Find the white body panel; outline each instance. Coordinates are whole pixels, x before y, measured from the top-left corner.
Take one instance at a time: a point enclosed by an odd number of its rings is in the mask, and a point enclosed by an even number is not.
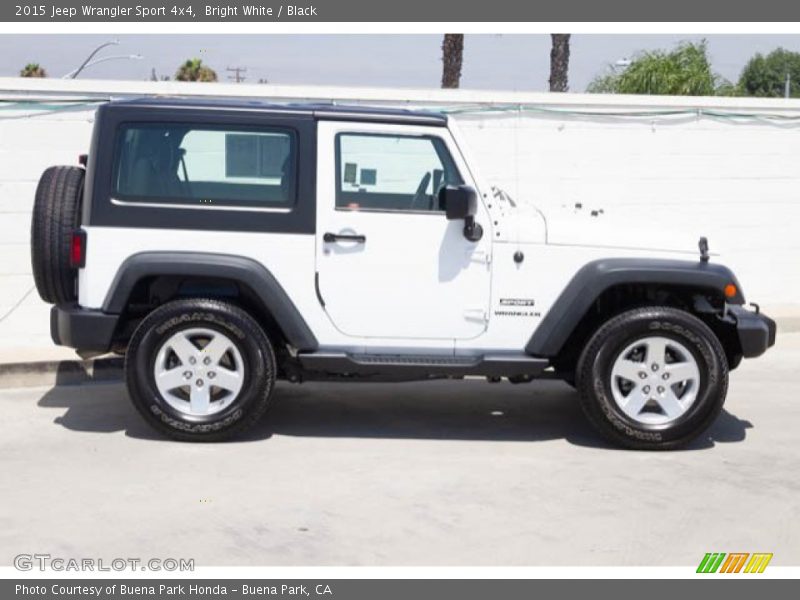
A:
[[[453,339],[473,339],[485,332],[489,299],[491,230],[487,223],[486,234],[479,242],[469,242],[463,235],[463,221],[448,221],[442,212],[421,212],[336,209],[335,196],[336,182],[334,140],[337,133],[397,134],[404,136],[432,136],[444,141],[467,185],[475,186],[448,131],[440,127],[430,127],[339,122],[319,122],[318,129],[317,225],[317,266],[320,292],[325,304],[325,310],[336,328],[349,337],[423,339],[451,349]],[[365,235],[366,243],[344,241],[324,242],[324,232]],[[480,205],[478,219],[487,222],[485,209]],[[406,156],[398,155],[396,160],[409,160]]]
[[[521,352],[541,322],[577,271],[587,263],[597,259],[613,257],[666,258],[675,256],[664,252],[621,249],[612,250],[582,246],[562,246],[539,243],[518,243],[501,241],[493,243],[492,278],[492,292],[489,322],[485,335],[473,340],[456,341],[456,354],[472,354],[512,352]],[[518,264],[514,259],[514,254],[521,251],[525,258]]]
[[[272,234],[161,229],[130,229],[111,227],[83,227],[87,232],[87,250],[86,267],[79,272],[79,305],[89,308],[101,308],[122,262],[132,255],[147,252],[194,252],[236,255],[253,259],[267,267],[290,297],[312,329],[317,330],[327,323],[319,307],[314,288],[314,238],[308,235]],[[143,206],[141,210],[154,210]]]
[[[86,308],[100,308],[123,261],[133,254],[150,251],[175,251],[229,253],[251,258],[265,265],[281,284],[320,343],[320,348],[364,352],[409,352],[420,351],[440,353],[475,354],[486,352],[520,352],[568,282],[583,265],[592,260],[609,256],[607,250],[587,247],[552,246],[545,244],[494,242],[492,250],[491,275],[491,293],[488,299],[488,323],[480,325],[481,334],[469,339],[434,339],[430,336],[414,337],[349,336],[338,330],[317,299],[314,287],[316,250],[314,237],[306,235],[270,235],[234,232],[204,232],[200,237],[197,232],[154,229],[123,230],[96,227],[87,229],[88,243],[87,268],[81,269],[79,281],[79,303]],[[664,253],[627,250],[613,251],[613,256],[664,257]],[[533,306],[503,305],[501,299],[532,300]],[[515,251],[522,251],[525,257],[522,263],[516,263],[513,258]],[[374,286],[374,279],[366,283]]]

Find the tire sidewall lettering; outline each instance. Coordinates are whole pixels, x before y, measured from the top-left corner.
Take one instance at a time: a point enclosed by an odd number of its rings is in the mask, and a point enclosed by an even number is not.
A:
[[[611,437],[621,440],[634,440],[636,448],[662,448],[692,437],[709,424],[721,409],[727,387],[727,366],[721,346],[711,330],[690,314],[668,307],[649,309],[635,309],[611,319],[597,330],[585,347],[579,365],[579,373],[582,406],[592,422]],[[616,358],[625,347],[637,340],[654,335],[671,338],[683,344],[692,354],[700,370],[700,380],[697,398],[687,412],[672,423],[666,425],[650,426],[633,421],[618,407],[611,394],[611,369]]]
[[[174,301],[160,307],[143,320],[132,338],[126,364],[126,377],[132,400],[145,418],[176,434],[179,439],[220,439],[243,422],[254,412],[262,414],[274,386],[275,369],[274,358],[268,339],[255,321],[240,309],[215,300],[190,299]],[[225,333],[235,343],[244,363],[245,379],[238,397],[224,410],[214,414],[199,416],[182,414],[169,405],[159,394],[154,379],[154,367],[157,354],[163,343],[174,333],[199,325]],[[209,305],[209,310],[179,310],[182,305],[198,304]]]

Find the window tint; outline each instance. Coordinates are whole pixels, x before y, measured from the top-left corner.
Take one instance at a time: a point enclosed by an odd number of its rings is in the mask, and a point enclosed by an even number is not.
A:
[[[438,190],[448,184],[459,185],[463,182],[443,141],[435,137],[419,137],[365,134],[338,134],[336,139],[337,177],[336,208],[355,210],[422,211],[442,211],[438,204]]]
[[[290,131],[243,128],[236,129],[174,124],[138,124],[123,126],[119,134],[114,181],[114,196],[123,200],[174,202],[180,204],[201,205],[287,207],[295,202],[295,137]]]

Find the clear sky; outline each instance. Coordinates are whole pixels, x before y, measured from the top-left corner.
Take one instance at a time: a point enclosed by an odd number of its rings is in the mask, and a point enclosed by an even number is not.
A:
[[[16,75],[26,62],[39,62],[51,77],[60,77],[78,66],[94,47],[105,41],[118,39],[121,45],[104,49],[98,56],[140,54],[144,59],[111,61],[86,69],[81,78],[146,80],[154,67],[159,75],[173,75],[180,62],[191,57],[199,57],[216,70],[221,80],[228,76],[227,67],[245,67],[247,83],[267,79],[270,83],[292,84],[416,87],[439,87],[441,74],[441,35],[296,35],[107,35],[0,35],[0,76]],[[641,49],[671,48],[680,41],[706,38],[715,71],[734,82],[747,60],[756,52],[766,53],[779,46],[800,52],[800,35],[633,35],[584,34],[573,36],[570,69],[570,91],[583,91],[594,76],[619,59],[631,56]],[[520,35],[475,34],[466,36],[462,88],[542,91],[546,89],[549,67],[550,37],[542,34]]]

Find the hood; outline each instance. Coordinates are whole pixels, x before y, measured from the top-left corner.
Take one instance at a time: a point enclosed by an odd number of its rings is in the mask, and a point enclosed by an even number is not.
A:
[[[495,219],[497,241],[539,243],[543,242],[554,245],[600,248],[630,252],[635,251],[677,254],[688,258],[699,257],[700,251],[698,245],[700,238],[706,235],[703,223],[695,222],[675,224],[674,208],[617,208],[610,210],[599,208],[585,208],[579,203],[569,207],[563,205],[550,207],[543,211],[531,202],[514,202],[507,193],[498,188],[492,188],[492,214]],[[718,256],[719,249],[712,241],[710,256]]]
[[[637,250],[676,253],[699,256],[698,242],[703,233],[698,230],[702,227],[692,223],[682,226],[664,224],[665,219],[654,219],[643,214],[620,215],[600,209],[595,210],[578,208],[572,209],[561,208],[545,213],[547,228],[547,244],[596,247],[625,250]]]

